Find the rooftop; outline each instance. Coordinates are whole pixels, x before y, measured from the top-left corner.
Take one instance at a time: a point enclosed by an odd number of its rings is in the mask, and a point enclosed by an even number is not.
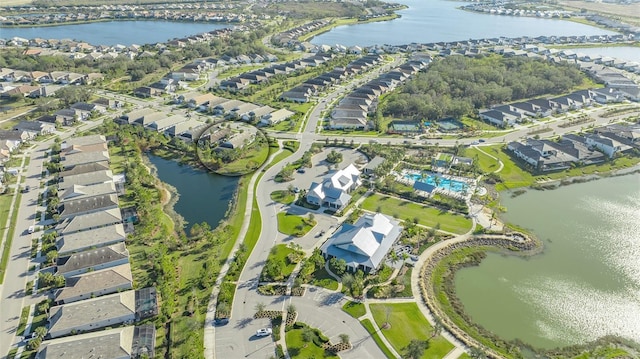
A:
[[[63,302],[67,303],[77,297],[85,295],[88,298],[108,289],[114,289],[108,293],[114,293],[119,287],[128,285],[130,289],[133,281],[130,264],[126,263],[121,265],[96,271],[90,272],[67,278],[65,287],[58,290],[55,298],[56,302]]]
[[[57,269],[56,274],[64,275],[64,274],[78,270],[87,269],[103,264],[124,259],[129,257],[129,253],[124,243],[123,242],[109,246],[95,249],[59,257],[57,261]]]
[[[52,358],[79,359],[96,358],[113,359],[130,358],[134,344],[134,326],[113,329],[73,336],[43,342],[36,356],[37,359]]]

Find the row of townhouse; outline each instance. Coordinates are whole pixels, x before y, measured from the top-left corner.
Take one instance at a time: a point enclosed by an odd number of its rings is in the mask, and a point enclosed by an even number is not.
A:
[[[563,136],[556,141],[543,139],[541,140],[528,138],[523,141],[515,141],[508,144],[507,149],[516,157],[530,165],[535,171],[543,172],[563,170],[579,164],[586,165],[605,161],[607,157],[612,159],[616,154],[626,152],[632,149],[640,149],[640,125],[620,124],[615,124],[595,129],[594,133],[581,135],[569,134]]]
[[[157,292],[153,287],[134,290],[128,250],[125,245],[127,219],[123,220],[123,214],[132,217],[119,207],[118,195],[123,193],[124,176],[114,176],[109,167],[108,143],[102,134],[68,139],[61,146],[61,163],[64,169],[58,176],[58,189],[60,221],[55,226],[57,252],[56,274],[65,277],[65,286],[55,292],[54,306],[48,311],[48,332],[36,355],[37,358],[79,357],[120,357],[131,358],[146,354],[153,356],[155,344],[155,329],[152,325],[132,326],[135,322],[158,314]],[[119,327],[115,329],[101,330],[107,327]]]
[[[277,75],[287,75],[308,66],[314,67],[322,64],[331,59],[334,55],[323,53],[317,53],[310,57],[281,64],[276,64],[260,69],[244,73],[220,82],[219,89],[231,92],[236,92],[244,89],[253,84],[257,84],[265,82],[270,78]]]
[[[404,82],[419,71],[425,68],[431,60],[429,56],[417,55],[400,66],[380,75],[375,79],[359,87],[344,97],[332,111],[330,116],[328,128],[333,129],[341,129],[364,130],[371,127],[368,119],[370,114],[376,111],[379,96],[392,90],[400,84]]]
[[[366,55],[355,60],[343,67],[335,68],[333,70],[307,80],[301,84],[283,93],[280,97],[281,100],[299,103],[308,102],[312,96],[316,95],[331,85],[342,82],[345,79],[367,71],[382,61],[382,55]]]
[[[520,102],[495,106],[489,109],[483,109],[479,110],[479,118],[500,127],[509,127],[521,122],[526,119],[548,117],[555,113],[563,113],[572,110],[588,107],[596,103],[602,104],[620,102],[624,101],[625,97],[623,93],[612,88],[607,87],[603,88],[576,91],[567,95],[547,99],[541,98]]]
[[[330,20],[316,20],[293,28],[275,35],[272,37],[271,42],[276,45],[283,47],[293,47],[299,44],[298,38],[304,35],[317,30],[330,24]]]

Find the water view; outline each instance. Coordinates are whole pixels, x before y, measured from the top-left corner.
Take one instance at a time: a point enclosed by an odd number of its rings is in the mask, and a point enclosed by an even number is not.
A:
[[[548,348],[586,342],[610,334],[617,335],[640,342],[640,231],[640,175],[628,175],[568,186],[551,191],[530,191],[516,198],[504,198],[502,202],[508,210],[505,220],[532,230],[545,244],[544,253],[530,258],[523,258],[490,254],[479,266],[461,270],[456,277],[456,290],[467,311],[476,322],[505,339],[519,338],[535,346]]]
[[[425,173],[407,173],[405,176],[406,179],[416,182],[420,182],[424,183],[440,188],[445,189],[456,192],[464,192],[468,190],[468,184],[463,182],[437,175]]]
[[[33,38],[54,39],[72,39],[89,43],[95,45],[114,45],[119,44],[128,46],[132,44],[140,45],[161,42],[165,42],[174,38],[178,38],[230,27],[228,24],[218,24],[186,22],[160,21],[111,21],[107,22],[100,22],[40,27],[18,28],[0,28],[0,38],[8,38],[19,37],[29,39]]]
[[[177,162],[148,154],[149,161],[157,168],[157,177],[162,181],[176,188],[180,198],[174,206],[174,210],[183,217],[188,224],[184,228],[188,232],[192,224],[206,222],[213,228],[217,227],[225,215],[238,183],[238,177],[227,177],[196,169],[186,165],[181,165]]]
[[[613,32],[582,24],[558,19],[545,19],[529,17],[517,17],[481,14],[472,12],[455,9],[468,3],[440,0],[398,0],[410,8],[397,12],[403,17],[391,21],[343,26],[337,27],[312,39],[311,43],[332,45],[339,44],[347,46],[357,45],[364,46],[379,44],[399,45],[414,42],[422,43],[455,41],[481,38],[554,35],[559,36],[605,34],[615,34]]]

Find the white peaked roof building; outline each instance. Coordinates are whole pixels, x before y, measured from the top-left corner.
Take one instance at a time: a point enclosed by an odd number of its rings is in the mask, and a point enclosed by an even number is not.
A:
[[[338,231],[321,246],[321,251],[326,259],[335,258],[344,259],[349,270],[354,271],[360,269],[366,273],[378,269],[382,262],[394,243],[400,236],[402,229],[398,221],[384,215],[379,213],[375,214],[367,214],[361,217],[354,225],[344,223]]]
[[[311,185],[306,197],[308,202],[318,205],[338,209],[348,204],[351,198],[349,193],[360,185],[361,181],[359,177],[361,173],[352,163],[346,168],[339,170],[325,178],[322,183],[313,182]]]

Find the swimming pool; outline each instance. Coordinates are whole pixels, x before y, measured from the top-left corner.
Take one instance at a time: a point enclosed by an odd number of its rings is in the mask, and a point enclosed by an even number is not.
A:
[[[406,178],[414,181],[426,183],[443,189],[450,190],[456,192],[463,192],[467,191],[469,187],[466,183],[459,181],[454,180],[431,174],[409,173],[405,175],[405,179]],[[436,186],[436,177],[439,177],[439,182]]]

